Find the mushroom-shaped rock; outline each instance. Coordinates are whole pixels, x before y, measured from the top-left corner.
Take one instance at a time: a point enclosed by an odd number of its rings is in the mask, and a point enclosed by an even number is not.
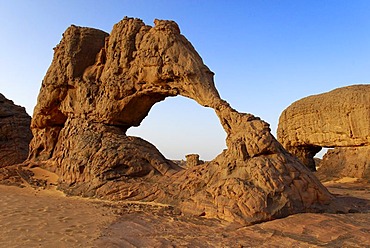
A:
[[[286,149],[300,158],[301,161],[312,170],[315,170],[315,164],[313,158],[317,152],[321,150],[321,147],[338,147],[335,152],[328,154],[333,160],[338,160],[338,155],[342,160],[342,166],[337,166],[337,170],[338,176],[346,171],[354,171],[353,167],[356,153],[359,158],[366,158],[365,161],[360,163],[361,172],[351,173],[351,175],[364,175],[368,169],[370,162],[368,155],[370,146],[370,85],[354,85],[346,87],[339,88],[329,92],[304,98],[293,103],[288,108],[284,110],[280,117],[278,129],[278,139]],[[321,164],[322,169],[326,167],[325,164],[339,164],[337,163],[331,163],[327,156]],[[346,157],[352,161],[345,165]],[[345,166],[347,168],[342,171]]]
[[[285,151],[270,133],[269,125],[253,115],[240,113],[230,107],[228,103],[220,98],[213,81],[213,74],[204,63],[189,41],[180,32],[178,25],[172,21],[155,20],[155,27],[146,26],[140,19],[126,18],[115,25],[110,35],[98,30],[73,26],[67,29],[60,44],[56,47],[53,61],[43,81],[32,123],[34,138],[31,143],[28,163],[38,165],[55,172],[60,176],[59,187],[69,194],[91,196],[114,200],[126,199],[158,202],[171,204],[185,212],[249,224],[272,219],[303,211],[310,211],[331,200],[331,196],[315,177],[296,159]],[[183,169],[167,159],[151,144],[139,138],[126,136],[126,130],[133,126],[139,126],[154,104],[177,94],[190,98],[203,106],[213,108],[227,134],[227,148],[214,160],[192,168]],[[85,54],[85,46],[90,51]]]

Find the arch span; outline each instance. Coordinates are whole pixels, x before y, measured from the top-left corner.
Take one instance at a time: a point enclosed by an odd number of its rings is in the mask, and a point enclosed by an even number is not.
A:
[[[100,197],[107,199],[154,201],[170,204],[185,212],[189,212],[199,216],[215,217],[250,224],[284,216],[293,213],[312,210],[322,203],[326,203],[332,198],[328,192],[313,175],[293,157],[288,154],[270,133],[269,124],[252,115],[238,112],[219,96],[213,81],[213,75],[192,46],[181,33],[177,24],[172,21],[155,20],[155,27],[146,26],[140,19],[126,18],[115,25],[110,35],[98,30],[73,26],[67,29],[60,44],[56,47],[53,62],[44,79],[32,121],[33,138],[28,162],[56,172],[59,176],[59,187],[70,194]],[[213,160],[200,166],[185,170],[168,160],[150,143],[142,139],[125,135],[129,127],[139,126],[154,104],[168,97],[177,95],[188,97],[203,106],[213,108],[227,136],[226,141],[227,148]],[[64,117],[57,126],[39,125],[61,113]],[[40,156],[40,149],[47,151],[48,156]],[[87,48],[89,61],[84,61]]]

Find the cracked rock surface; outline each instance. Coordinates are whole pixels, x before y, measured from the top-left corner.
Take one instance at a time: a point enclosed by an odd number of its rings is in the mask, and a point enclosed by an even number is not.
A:
[[[4,95],[0,94],[0,167],[14,164],[23,162],[27,158],[28,152],[28,145],[32,137],[31,128],[30,130],[31,117],[26,113],[25,108],[15,105],[12,101],[7,99]]]
[[[267,123],[250,114],[239,113],[220,97],[213,80],[213,74],[204,63],[189,41],[181,34],[178,25],[172,21],[154,20],[154,27],[146,25],[139,19],[126,18],[114,25],[110,34],[95,29],[72,26],[66,30],[60,43],[56,46],[52,63],[43,81],[31,125],[33,136],[27,163],[31,166],[38,166],[56,173],[59,177],[59,188],[69,194],[95,197],[113,200],[138,200],[170,204],[185,213],[251,224],[286,216],[294,213],[319,210],[333,198],[330,194],[305,166],[287,152],[271,134]],[[189,97],[205,107],[213,108],[227,134],[226,142],[227,148],[212,161],[187,169],[183,169],[164,157],[152,144],[140,138],[126,136],[127,129],[140,124],[155,103],[178,95]]]

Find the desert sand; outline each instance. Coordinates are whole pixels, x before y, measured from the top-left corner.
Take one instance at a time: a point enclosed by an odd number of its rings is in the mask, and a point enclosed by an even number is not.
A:
[[[53,183],[56,177],[51,173],[35,167],[34,172],[38,177],[49,179],[47,189],[35,189],[27,187],[0,186],[0,239],[1,247],[370,247],[370,187],[366,184],[350,178],[324,183],[330,191],[337,196],[337,203],[351,209],[348,214],[337,213],[333,214],[324,213],[320,214],[306,213],[292,215],[288,217],[250,226],[242,226],[228,222],[200,217],[194,217],[182,215],[173,208],[162,204],[131,202],[114,202],[76,197],[68,197],[53,188]]]
[[[114,220],[114,216],[109,209],[94,201],[74,198],[68,198],[57,192],[48,190],[35,190],[28,188],[19,188],[11,186],[0,186],[1,195],[0,202],[0,207],[1,211],[0,218],[0,241],[1,247],[92,247],[94,241],[99,235],[102,229]]]
[[[26,186],[22,188],[11,186],[0,185],[0,210],[0,247],[93,247],[94,242],[99,236],[102,230],[117,218],[110,207],[105,207],[103,202],[84,198],[74,197],[67,197],[61,192],[55,189],[54,185],[58,178],[55,174],[39,168],[34,168],[35,178],[43,179],[47,179],[47,185],[46,189],[36,189]]]

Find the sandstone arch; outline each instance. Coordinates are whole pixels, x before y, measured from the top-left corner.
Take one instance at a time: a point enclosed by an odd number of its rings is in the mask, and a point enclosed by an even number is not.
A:
[[[269,125],[255,116],[238,112],[230,107],[228,103],[220,98],[213,81],[213,74],[203,63],[197,52],[180,32],[177,24],[171,21],[155,20],[155,27],[146,26],[140,19],[126,18],[115,25],[110,35],[102,31],[72,26],[66,30],[60,43],[55,49],[54,59],[43,81],[31,125],[34,137],[31,143],[28,163],[54,171],[59,175],[59,187],[69,194],[99,197],[110,199],[127,199],[162,202],[171,204],[185,212],[250,224],[304,211],[310,211],[331,200],[330,194],[310,172],[293,157],[289,155],[270,133]],[[180,95],[193,99],[203,106],[213,108],[227,134],[226,144],[228,148],[212,161],[188,170],[184,170],[165,158],[153,145],[139,138],[126,136],[126,128],[139,125],[154,104],[166,97]]]
[[[285,148],[300,158],[301,161],[312,170],[315,170],[315,165],[313,159],[314,155],[323,147],[336,148],[326,154],[320,169],[326,169],[333,172],[336,171],[338,177],[346,175],[347,176],[363,177],[368,178],[370,174],[370,161],[369,157],[370,147],[370,85],[354,85],[346,87],[339,88],[329,92],[304,98],[295,102],[285,109],[280,117],[278,129],[278,138]]]

